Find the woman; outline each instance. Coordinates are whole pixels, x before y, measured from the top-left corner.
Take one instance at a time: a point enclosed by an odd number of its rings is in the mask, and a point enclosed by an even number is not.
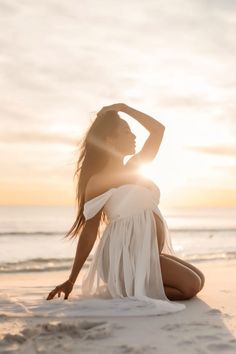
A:
[[[96,118],[87,131],[82,142],[81,150],[76,172],[78,176],[77,193],[78,212],[76,220],[66,236],[76,237],[79,233],[79,239],[74,263],[68,280],[58,286],[49,293],[47,300],[51,300],[57,295],[65,294],[64,299],[68,299],[78,275],[89,254],[100,231],[99,226],[102,220],[107,225],[95,254],[91,265],[82,282],[82,294],[89,296],[95,295],[106,298],[136,298],[148,300],[155,299],[167,301],[191,299],[202,289],[204,282],[204,274],[194,266],[176,257],[171,242],[166,223],[158,207],[160,193],[158,187],[150,180],[141,176],[138,171],[141,164],[152,161],[157,154],[162,140],[165,128],[161,123],[149,116],[122,103],[104,107],[99,111]],[[126,113],[132,117],[151,133],[140,152],[135,154],[135,137],[126,121],[119,116],[118,111]],[[133,155],[126,164],[122,164],[126,155]],[[180,308],[176,307],[176,311],[185,307],[182,303]]]

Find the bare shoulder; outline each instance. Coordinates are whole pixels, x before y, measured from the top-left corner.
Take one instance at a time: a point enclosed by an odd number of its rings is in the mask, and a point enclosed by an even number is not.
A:
[[[94,198],[104,193],[110,189],[115,188],[123,184],[128,183],[132,183],[141,177],[137,175],[137,170],[139,166],[139,157],[136,157],[136,162],[129,163],[122,171],[114,173],[114,171],[110,172],[102,171],[90,177],[87,183],[85,190],[85,202]]]

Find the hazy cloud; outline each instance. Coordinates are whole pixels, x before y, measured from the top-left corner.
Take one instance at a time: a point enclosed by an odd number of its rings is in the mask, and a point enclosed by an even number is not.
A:
[[[185,146],[190,150],[196,151],[198,152],[208,154],[219,155],[236,156],[236,146],[227,146],[220,145],[216,146]]]
[[[37,164],[50,167],[56,156],[61,160],[61,152],[69,149],[59,144],[76,145],[78,141],[76,134],[88,125],[90,112],[109,104],[117,102],[124,102],[141,111],[154,112],[155,116],[166,118],[170,127],[183,129],[186,137],[190,137],[186,142],[190,150],[205,154],[228,156],[235,156],[236,150],[234,143],[236,131],[236,107],[235,102],[236,84],[236,0],[230,0],[129,0],[120,3],[114,0],[72,1],[59,0],[35,1],[2,0],[0,4],[0,15],[2,30],[0,34],[1,56],[0,89],[0,116],[1,122],[0,141],[6,145],[4,157],[13,156],[19,152],[20,158],[34,161],[35,149],[37,153]],[[17,177],[17,166],[14,165],[11,175]],[[2,170],[9,164],[6,157]],[[30,144],[34,144],[33,151],[30,150]],[[196,146],[201,144],[201,136],[204,142],[202,146]],[[20,148],[13,143],[22,144]],[[202,129],[194,130],[197,125]]]
[[[0,142],[3,143],[21,143],[28,144],[26,143],[33,144],[31,143],[52,144],[66,144],[75,146],[79,141],[79,139],[76,139],[72,137],[61,134],[55,133],[51,133],[37,132],[32,131],[28,132],[5,132],[4,134],[0,133]]]

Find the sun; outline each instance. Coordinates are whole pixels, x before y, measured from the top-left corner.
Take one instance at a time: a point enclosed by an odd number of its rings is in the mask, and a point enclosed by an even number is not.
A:
[[[140,174],[144,176],[145,177],[149,178],[153,180],[155,180],[156,175],[155,171],[156,172],[154,168],[153,164],[149,163],[145,163],[147,164],[143,164],[139,167],[138,172]]]
[[[163,173],[160,173],[160,170],[156,164],[152,162],[153,163],[146,163],[141,165],[138,170],[138,173],[142,176],[146,177],[146,178],[151,180],[156,184],[159,186],[163,187],[168,186],[169,189],[170,187],[171,181],[171,177],[169,174],[169,179],[167,174],[163,175]]]
[[[181,178],[181,176],[178,172],[178,169],[175,169],[172,165],[171,169],[170,167],[167,167],[154,162],[143,164],[139,167],[138,172],[139,174],[153,181],[161,190],[165,194],[169,196],[169,195],[173,195],[173,193],[181,187],[182,187],[185,180],[184,178]]]

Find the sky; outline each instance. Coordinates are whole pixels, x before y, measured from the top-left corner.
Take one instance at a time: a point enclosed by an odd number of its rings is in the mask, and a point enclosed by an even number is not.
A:
[[[153,117],[165,125],[165,134],[158,154],[150,166],[144,166],[141,171],[157,183],[161,192],[161,205],[169,207],[236,207],[236,99],[236,2],[232,0],[171,0],[126,1],[122,3],[113,0],[89,1],[67,1],[43,0],[39,2],[13,0],[9,2],[5,0],[0,3],[1,24],[0,39],[1,46],[0,95],[1,128],[0,133],[0,205],[74,205],[76,182],[73,178],[78,157],[78,140],[99,110],[106,105],[122,102]],[[137,151],[140,150],[148,135],[147,131],[131,117],[121,113],[137,136]]]

